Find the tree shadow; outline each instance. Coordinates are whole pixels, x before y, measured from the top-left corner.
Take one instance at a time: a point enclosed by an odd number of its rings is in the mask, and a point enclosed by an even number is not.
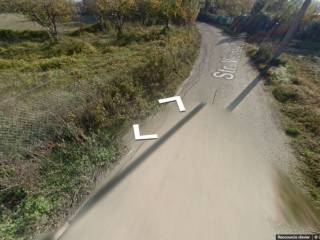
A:
[[[99,189],[97,193],[85,203],[75,217],[68,222],[70,223],[74,222],[79,219],[89,210],[96,204],[99,202],[107,195],[123,180],[141,165],[151,155],[158,149],[170,138],[188,122],[198,113],[202,110],[205,105],[204,103],[200,103],[187,115],[168,131],[157,141],[152,145],[144,152],[139,156],[128,166],[121,172]]]
[[[238,107],[251,92],[266,75],[268,71],[272,66],[269,65],[262,69],[260,74],[241,92],[228,106],[227,109],[227,111],[232,112]]]

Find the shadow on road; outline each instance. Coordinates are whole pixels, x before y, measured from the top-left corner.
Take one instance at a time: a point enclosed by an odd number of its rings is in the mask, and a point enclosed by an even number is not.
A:
[[[244,90],[230,103],[227,108],[227,111],[232,112],[238,107],[241,103],[251,92],[263,78],[271,67],[270,65],[269,65],[265,67],[261,72]]]
[[[91,198],[85,203],[81,209],[77,214],[70,222],[73,222],[80,218],[90,209],[98,202],[104,197],[115,187],[133,171],[139,166],[153,153],[171,137],[189,121],[198,113],[200,112],[205,105],[204,103],[200,103],[186,116],[181,120],[167,132],[156,142],[151,146],[144,152],[139,156],[126,168],[112,179],[106,184]]]

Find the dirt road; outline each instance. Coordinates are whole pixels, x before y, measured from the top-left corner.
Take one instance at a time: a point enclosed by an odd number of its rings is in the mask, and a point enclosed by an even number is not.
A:
[[[253,70],[241,48],[241,39],[232,39],[213,27],[201,22],[198,26],[202,36],[201,53],[190,77],[179,92],[187,109],[187,113],[180,113],[175,104],[171,104],[158,114],[144,123],[141,131],[146,134],[158,134],[161,139],[142,143],[133,142],[130,146],[131,152],[118,168],[115,174],[116,179],[101,186],[100,190],[68,225],[60,231],[61,239],[68,240],[158,240],[210,240],[214,239],[229,240],[265,240],[275,239],[275,234],[289,229],[282,213],[283,205],[280,200],[275,168],[291,169],[294,164],[294,158],[291,154],[285,137],[279,129],[274,120],[270,100],[260,84],[232,113],[225,111],[226,106],[257,76],[257,72]],[[233,76],[229,75],[220,76],[231,71]],[[127,139],[134,139],[130,134]]]

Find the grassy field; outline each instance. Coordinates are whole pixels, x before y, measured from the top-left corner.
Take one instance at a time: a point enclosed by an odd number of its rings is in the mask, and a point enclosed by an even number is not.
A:
[[[35,23],[29,21],[28,19],[21,15],[9,14],[3,13],[1,14],[0,15],[0,29],[4,29],[19,30],[21,31],[26,30],[41,30],[41,26],[40,26]]]
[[[320,172],[320,58],[319,43],[306,43],[304,44],[295,42],[289,49],[287,53],[283,55],[277,66],[272,67],[265,78],[265,83],[272,94],[279,103],[283,118],[282,119],[284,130],[288,136],[292,138],[292,145],[295,149],[296,155],[301,164],[298,166],[305,177],[305,185],[316,205],[320,210],[320,180],[319,176]],[[259,49],[255,44],[249,48],[248,53],[252,58],[258,69],[263,69],[265,60],[264,58],[270,58],[267,53],[270,52],[270,46],[263,46]],[[297,48],[298,44],[301,47]]]
[[[170,31],[164,31],[162,26],[127,25],[123,36],[119,40],[111,28],[105,33],[98,31],[97,25],[88,26],[77,31],[65,31],[56,44],[49,43],[47,35],[36,27],[28,31],[28,23],[16,16],[1,15],[0,26],[0,36],[0,138],[0,239],[30,239],[36,234],[56,227],[90,192],[101,175],[117,161],[125,149],[119,141],[121,134],[133,120],[141,119],[154,111],[157,99],[174,93],[177,87],[188,75],[196,57],[199,44],[199,35],[193,27],[171,27]]]

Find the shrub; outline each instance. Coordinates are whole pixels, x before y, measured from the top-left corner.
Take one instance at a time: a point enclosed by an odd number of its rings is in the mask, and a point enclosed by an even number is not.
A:
[[[260,45],[259,49],[253,57],[253,60],[258,64],[262,63],[266,63],[270,61],[272,59],[273,53],[272,48],[273,50],[273,46],[272,44],[264,43]]]
[[[111,27],[106,24],[108,23],[104,23],[102,26],[102,23],[99,22],[94,24],[82,27],[78,30],[75,31],[70,34],[72,36],[78,36],[82,33],[86,33],[84,32],[90,33],[94,33],[103,32],[110,28]]]
[[[269,78],[268,80],[272,82],[281,83],[291,83],[291,77],[286,67],[280,66],[282,67],[275,67],[271,68],[268,72]]]
[[[273,93],[274,97],[279,101],[283,103],[289,102],[293,102],[298,100],[299,98],[299,96],[296,90],[296,89],[291,86],[287,85],[279,85],[274,89],[272,93]]]
[[[172,68],[174,64],[172,63],[173,59],[168,52],[163,49],[158,47],[153,47],[155,48],[150,49],[148,54],[149,58],[148,62],[144,65],[135,69],[134,76],[135,76],[135,80],[139,82],[144,88],[146,93],[150,94],[150,96],[156,96],[158,92],[162,90],[166,85],[167,87],[166,81],[169,79],[168,74],[172,73]]]
[[[300,131],[296,128],[287,128],[286,130],[286,134],[289,136],[293,137],[297,137],[300,133]]]
[[[319,113],[318,113],[314,111],[309,111],[311,112],[306,112],[308,113],[304,115],[303,120],[304,125],[308,131],[316,136],[319,136],[320,132],[320,117]]]
[[[15,208],[22,200],[26,198],[27,194],[23,188],[19,187],[12,187],[14,188],[5,189],[1,189],[0,200],[0,205],[10,209]]]
[[[134,84],[132,77],[129,75],[121,75],[108,80],[104,83],[99,83],[99,88],[95,96],[96,100],[92,103],[88,104],[83,112],[79,117],[79,122],[85,130],[87,132],[96,131],[102,128],[109,129],[121,126],[125,121],[136,118],[143,113],[144,106],[147,106],[146,100],[143,97],[142,90],[140,90],[138,85]],[[131,107],[127,107],[129,103]]]
[[[96,52],[96,48],[88,42],[83,41],[83,40],[71,38],[65,38],[53,45],[49,45],[47,46],[48,50],[48,54],[50,57],[55,56],[61,56],[65,55],[66,56],[70,56],[76,54],[82,54],[80,53],[87,54],[91,54]]]
[[[49,39],[49,36],[47,32],[43,31],[22,31],[4,30],[0,30],[0,39],[1,41],[12,42],[31,41],[36,41],[41,42],[45,41]]]
[[[167,33],[163,28],[159,29],[159,28],[148,29],[147,31],[142,28],[143,29],[139,29],[139,31],[129,31],[122,34],[114,43],[115,45],[124,46],[130,44],[134,42],[138,43],[141,42],[146,42],[158,40],[167,35]]]

